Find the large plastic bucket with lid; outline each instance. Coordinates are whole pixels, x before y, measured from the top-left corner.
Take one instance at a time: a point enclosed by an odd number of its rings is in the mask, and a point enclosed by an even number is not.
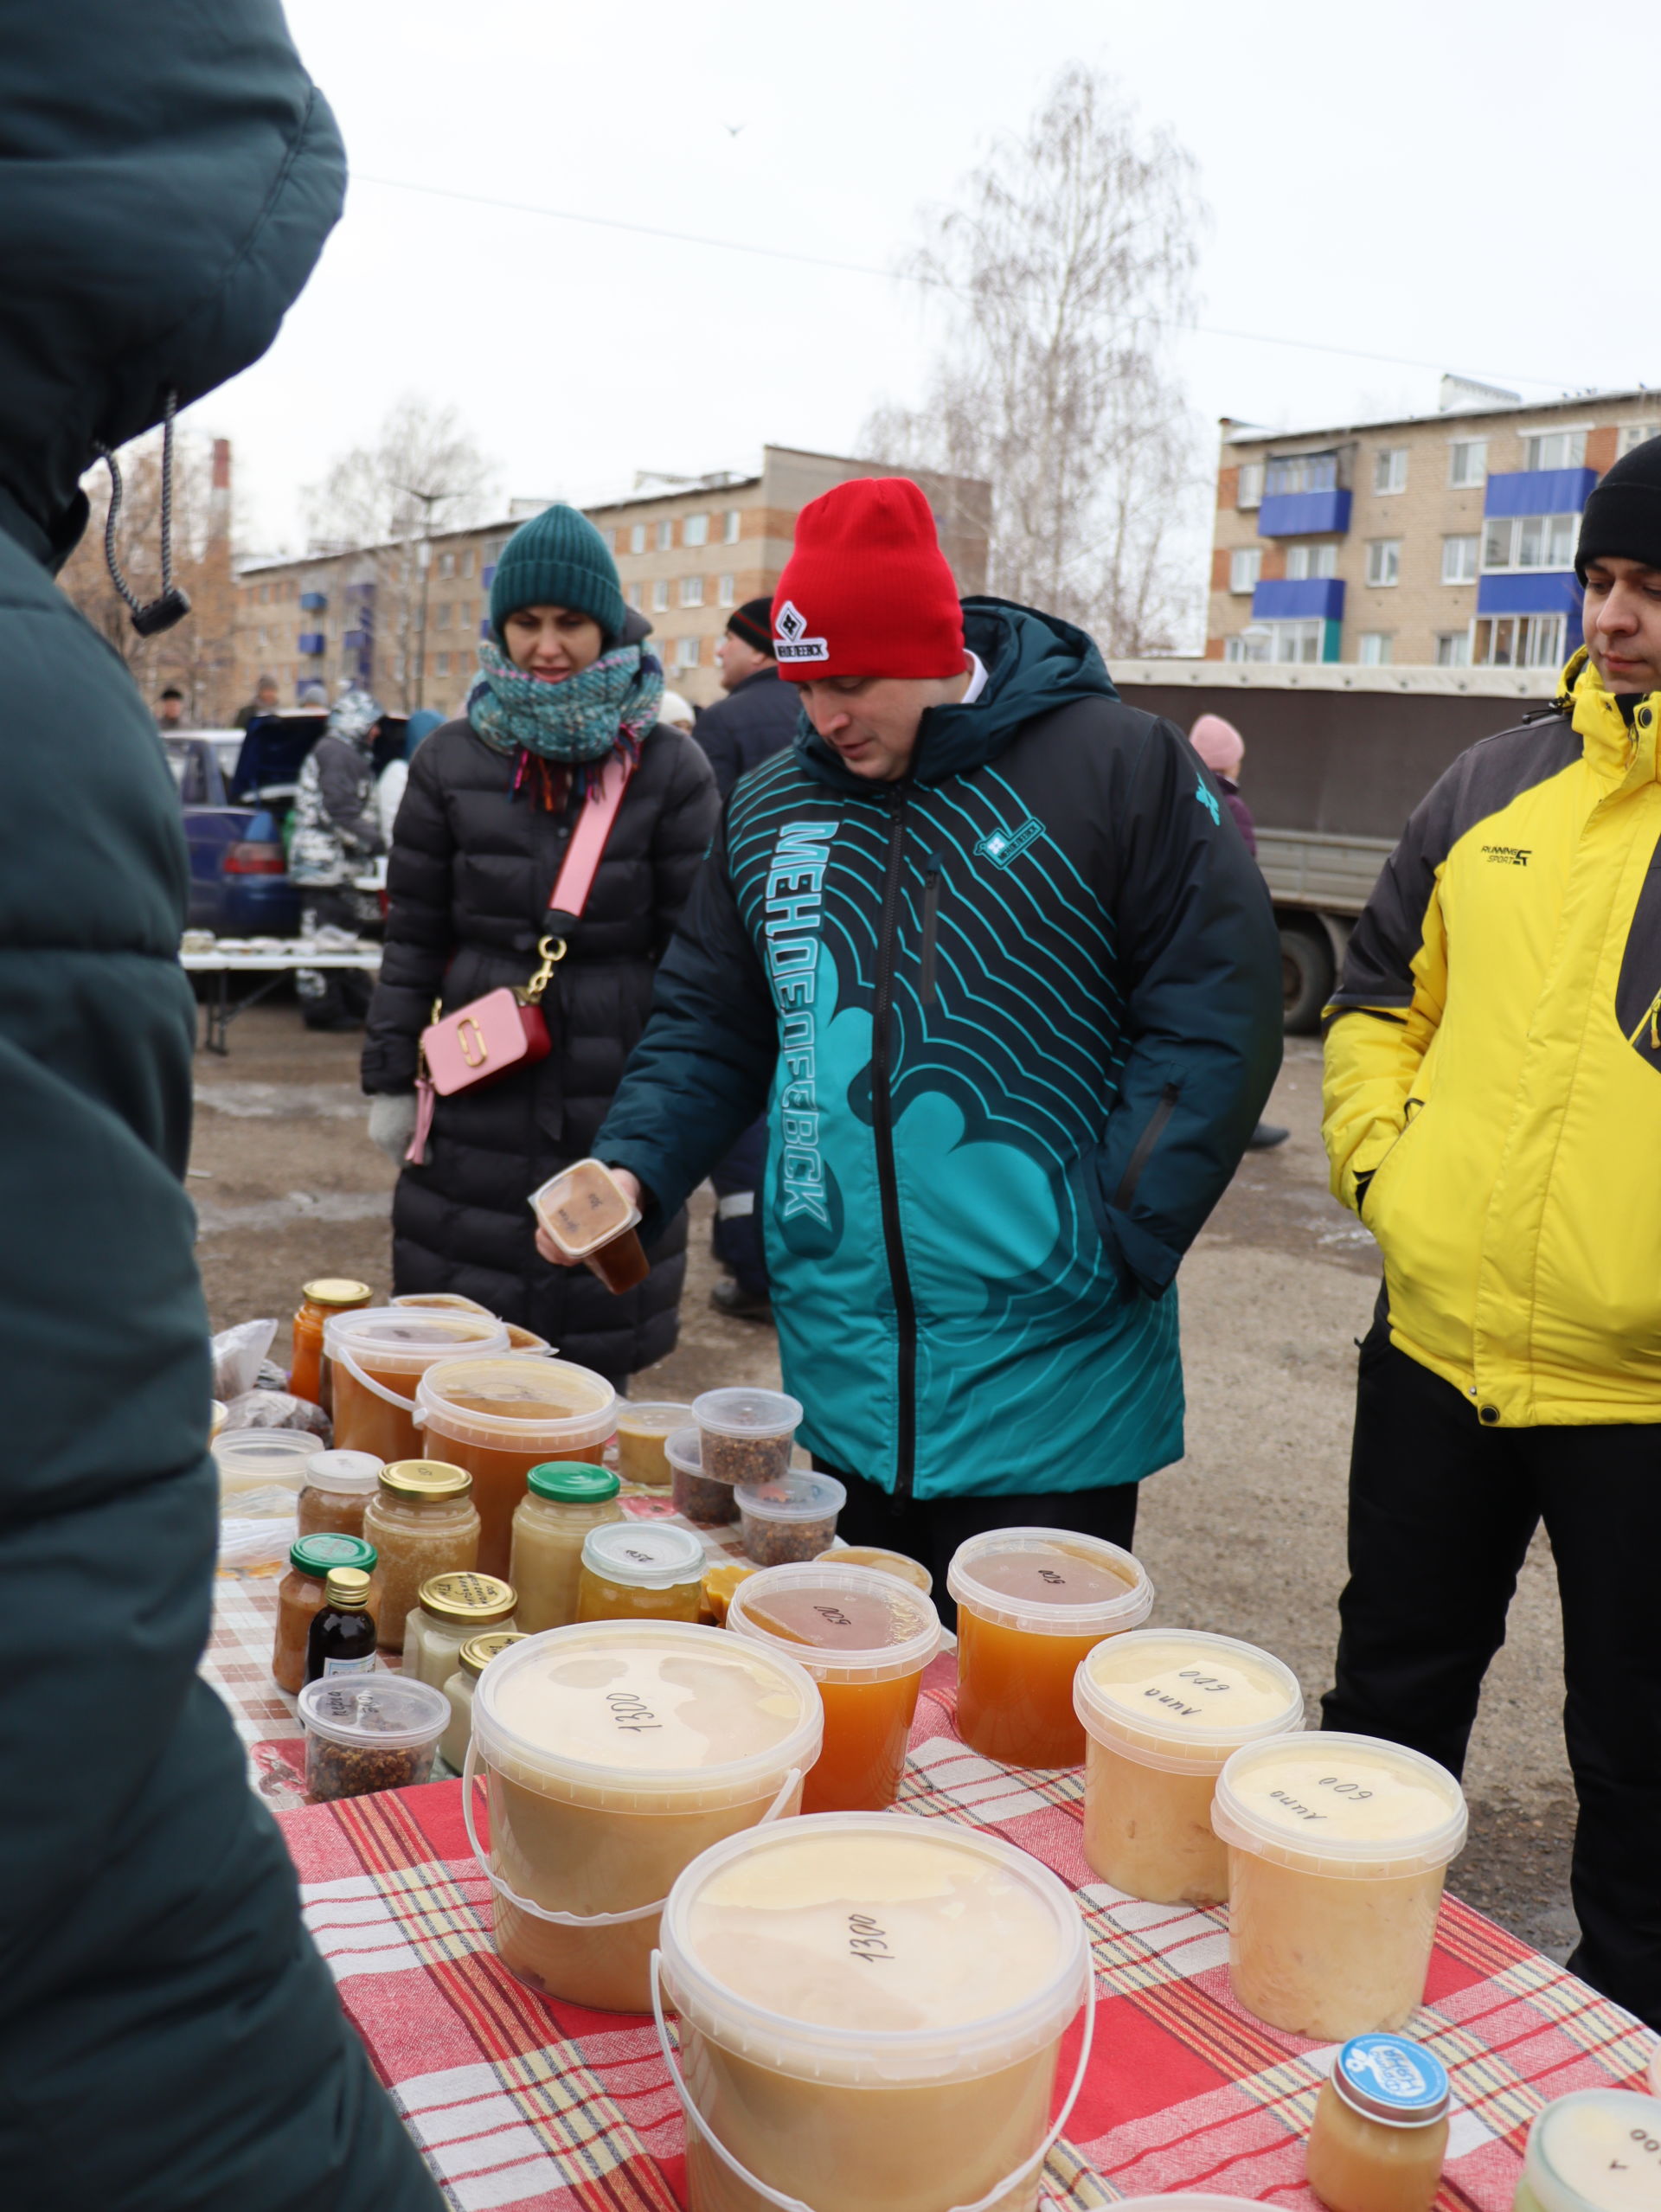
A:
[[[795,1662],[717,1630],[687,1624],[611,1622],[568,1625],[528,1639],[499,1657],[478,1680],[463,1798],[471,1833],[494,1891],[494,1941],[505,1966],[542,1994],[607,2009],[644,2010],[650,2000],[650,1961],[664,1903],[679,1872],[712,1843],[797,1809],[803,1773],[818,1755],[823,1718],[818,1689]],[[485,1777],[491,1831],[488,1858],[472,1832],[475,1767]]]
[[[1595,2087],[1567,2093],[1548,2104],[1532,2120],[1513,2212],[1645,2212],[1661,2200],[1661,2103],[1656,2097],[1612,2087]]]
[[[1215,1779],[1233,1752],[1247,1742],[1302,1730],[1305,1702],[1298,1679],[1280,1660],[1237,1639],[1195,1632],[1142,1630],[1106,1639],[1090,1651],[1078,1667],[1074,1690],[1075,1710],[1087,1736],[1083,1850],[1094,1873],[1126,1894],[1147,1901],[1208,1905],[1222,1902],[1228,1895],[1228,1850],[1211,1824]]]
[[[324,1324],[324,1350],[332,1375],[335,1447],[367,1452],[386,1463],[429,1456],[416,1420],[416,1388],[421,1375],[432,1364],[470,1352],[484,1353],[508,1350],[507,1330],[495,1317],[463,1311],[391,1307],[360,1309],[332,1316]]]
[[[1327,2040],[1401,2028],[1422,2000],[1446,1868],[1464,1845],[1468,1818],[1458,1780],[1431,1759],[1381,1739],[1336,1733],[1287,1736],[1247,1746],[1232,1754],[1218,1779],[1212,1814],[1214,1828],[1229,1848],[1229,1969],[1235,1992],[1242,2005],[1274,2027]]]
[[[754,2212],[758,2204],[814,2212],[1027,2212],[1036,2202],[1042,2158],[1064,2125],[1088,2062],[1088,2015],[1070,2093],[1051,2119],[1063,2036],[1094,1990],[1082,1919],[1065,1887],[1035,1859],[997,1837],[940,1819],[859,1813],[811,1816],[731,1838],[707,1850],[677,1880],[662,1920],[661,1985],[681,2016],[678,2056],[670,2044],[657,1985],[653,1992],[660,2036],[685,2107],[690,2212]]]
[[[529,1469],[551,1461],[600,1461],[616,1429],[619,1401],[612,1384],[590,1369],[539,1353],[494,1353],[436,1362],[423,1371],[417,1391],[425,1452],[465,1467],[473,1477],[473,1499],[481,1518],[479,1569],[506,1578],[510,1570],[513,1514],[527,1492]]]

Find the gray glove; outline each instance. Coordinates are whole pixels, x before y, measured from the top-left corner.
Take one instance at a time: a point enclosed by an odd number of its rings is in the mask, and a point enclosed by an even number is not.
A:
[[[377,1094],[371,1099],[369,1118],[369,1133],[371,1140],[397,1165],[401,1165],[414,1136],[417,1115],[417,1100],[414,1093],[401,1094]]]

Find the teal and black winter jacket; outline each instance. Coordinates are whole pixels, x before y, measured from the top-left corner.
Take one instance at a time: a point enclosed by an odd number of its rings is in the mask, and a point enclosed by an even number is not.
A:
[[[805,723],[794,746],[740,779],[658,980],[652,1016],[595,1146],[673,1212],[766,1103],[771,1119],[764,1228],[786,1386],[805,1407],[802,1439],[819,1459],[916,1497],[1091,1488],[1138,1479],[1182,1454],[1183,1399],[1173,1276],[1234,1170],[1280,1062],[1280,981],[1277,939],[1266,888],[1209,778],[1176,728],[1120,703],[1093,643],[1064,622],[991,598],[965,601],[966,639],[990,674],[980,699],[926,715],[909,777],[891,785],[855,777]]]

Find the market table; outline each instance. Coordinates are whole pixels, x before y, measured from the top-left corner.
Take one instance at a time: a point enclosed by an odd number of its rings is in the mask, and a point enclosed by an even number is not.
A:
[[[203,1003],[203,1048],[225,1057],[228,1055],[228,1031],[230,1022],[266,997],[285,978],[302,969],[357,970],[377,974],[382,953],[380,945],[365,943],[346,946],[322,947],[302,940],[283,941],[280,950],[246,949],[234,944],[180,952],[181,965],[187,973],[216,974],[219,986],[215,998]],[[260,975],[266,980],[235,1001],[229,998],[229,978],[233,975]]]

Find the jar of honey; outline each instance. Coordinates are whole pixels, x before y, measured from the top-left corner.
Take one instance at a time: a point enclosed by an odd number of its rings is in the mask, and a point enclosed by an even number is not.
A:
[[[576,1620],[583,1545],[591,1529],[622,1521],[619,1478],[603,1467],[583,1462],[553,1462],[529,1469],[527,1492],[513,1516],[509,1579],[519,1595],[515,1616],[523,1632],[535,1634]]]
[[[323,1348],[325,1322],[336,1313],[369,1306],[374,1295],[369,1286],[350,1279],[323,1278],[304,1285],[301,1303],[292,1319],[292,1355],[289,1384],[291,1395],[328,1407],[328,1401],[324,1394]]]
[[[513,1629],[516,1593],[508,1582],[473,1571],[449,1571],[430,1578],[420,1587],[418,1604],[407,1615],[403,1651],[403,1671],[441,1689],[455,1668],[461,1646],[473,1637],[494,1629]]]
[[[1344,2042],[1319,2093],[1305,2152],[1309,2186],[1330,2212],[1429,2212],[1437,2193],[1448,2139],[1449,2083],[1442,2061],[1421,2044],[1390,2034],[1366,2034]]]
[[[1103,1540],[1062,1529],[1020,1527],[987,1531],[960,1545],[948,1569],[947,1587],[959,1609],[958,1730],[965,1744],[985,1757],[1009,1765],[1048,1768],[1077,1766],[1085,1759],[1085,1734],[1073,1704],[1074,1676],[1081,1659],[1104,1638],[1139,1625],[1151,1612],[1154,1593],[1145,1572],[1131,1554]]]
[[[382,1649],[401,1651],[407,1614],[418,1603],[422,1585],[439,1574],[476,1568],[480,1521],[471,1500],[471,1478],[465,1470],[437,1460],[404,1459],[384,1466],[364,1515],[365,1534],[380,1555],[373,1609]]]
[[[372,1573],[378,1562],[373,1544],[344,1534],[320,1533],[298,1538],[290,1548],[290,1568],[279,1586],[272,1673],[279,1688],[296,1696],[305,1683],[308,1639],[312,1619],[324,1604],[326,1575],[336,1568],[351,1568]]]
[[[298,1533],[302,1536],[327,1532],[362,1536],[365,1507],[376,1491],[382,1463],[371,1454],[346,1451],[329,1451],[316,1452],[307,1462],[305,1481],[297,1502]]]
[[[333,1316],[324,1326],[324,1350],[334,1395],[334,1442],[337,1447],[367,1452],[386,1463],[421,1456],[427,1446],[417,1420],[416,1388],[426,1369],[467,1352],[506,1350],[506,1328],[492,1317],[454,1310],[426,1311],[404,1308],[370,1307]]]
[[[484,1670],[501,1651],[525,1640],[522,1632],[494,1631],[470,1638],[459,1648],[456,1665],[441,1687],[451,1706],[451,1720],[439,1742],[439,1757],[456,1774],[461,1773],[471,1736],[474,1687]]]
[[[660,1620],[697,1625],[706,1555],[694,1531],[669,1523],[621,1522],[590,1529],[582,1547],[577,1619],[580,1622]]]

